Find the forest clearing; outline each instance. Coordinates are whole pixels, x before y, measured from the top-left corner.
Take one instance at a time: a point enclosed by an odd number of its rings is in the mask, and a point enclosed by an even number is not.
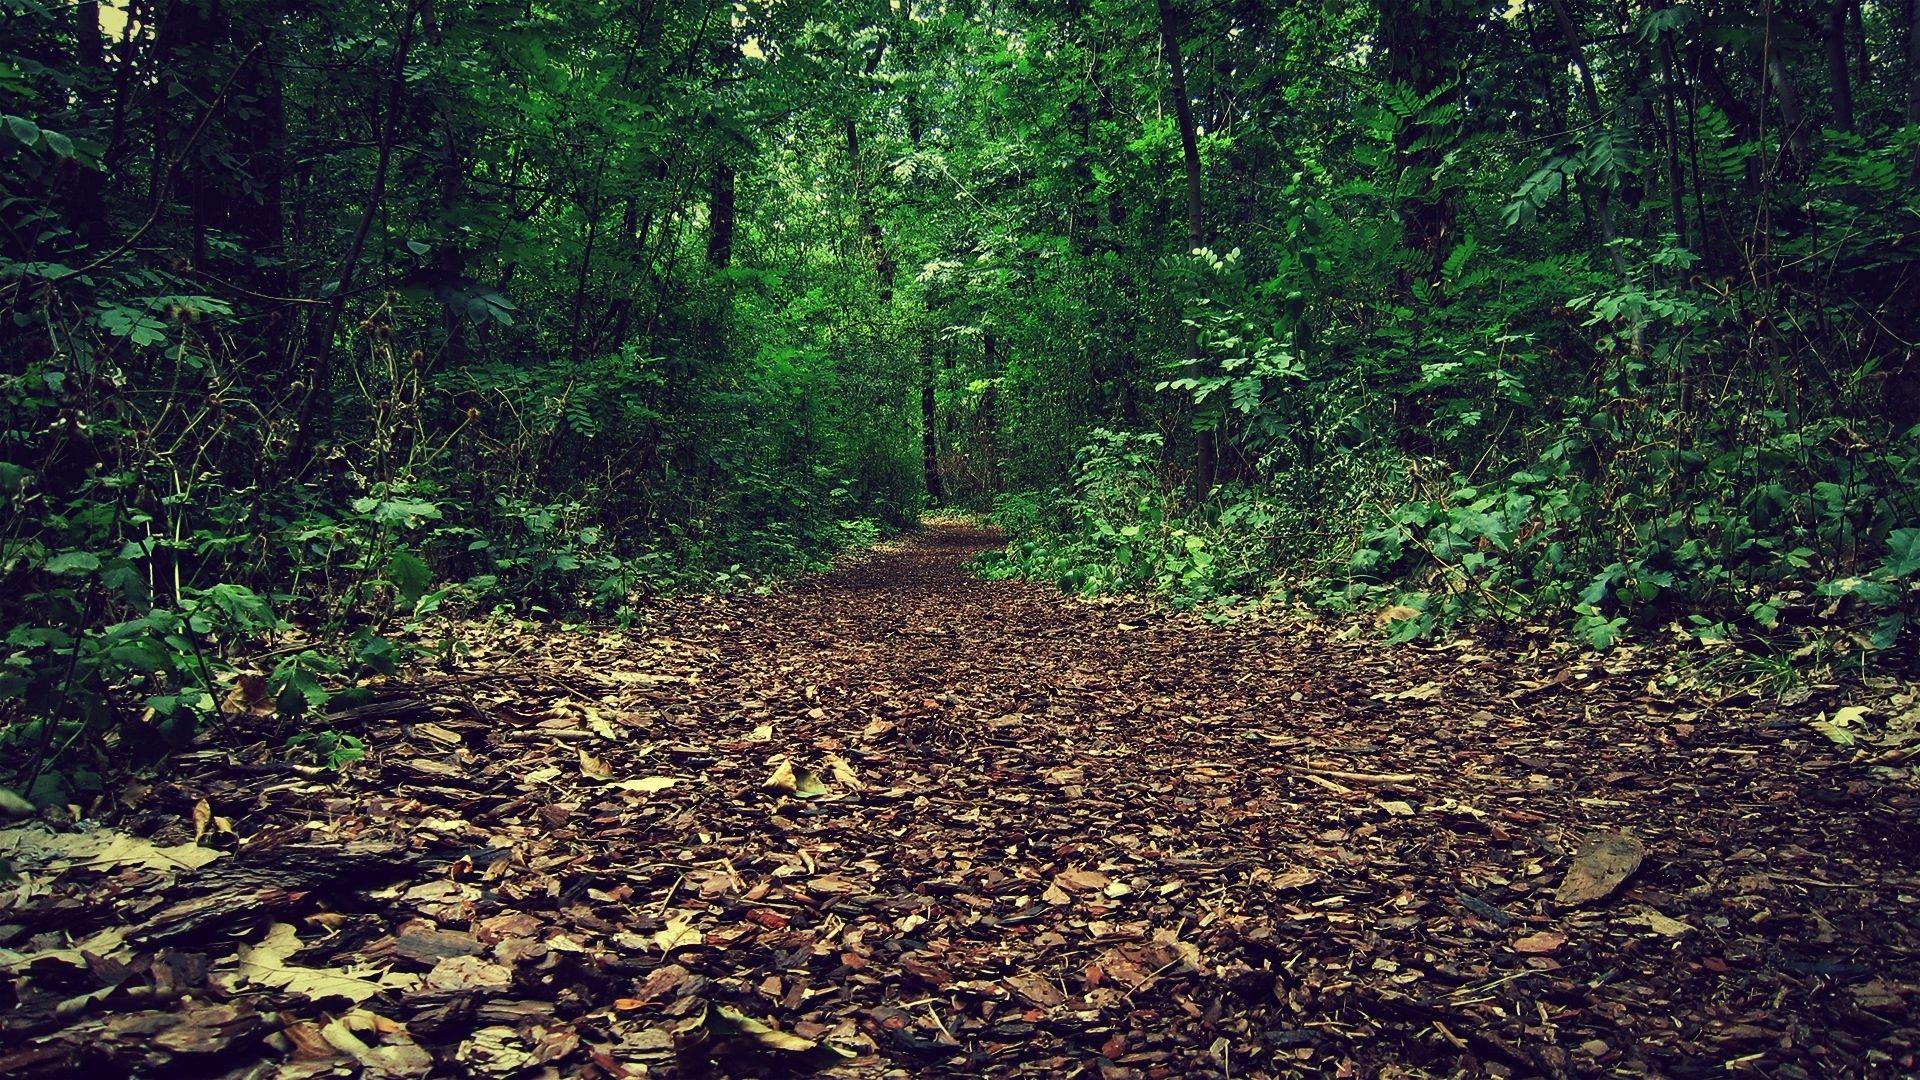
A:
[[[1913,1076],[1920,1027],[1920,0],[372,0],[0,0],[0,1073],[16,1076],[1092,1076]]]

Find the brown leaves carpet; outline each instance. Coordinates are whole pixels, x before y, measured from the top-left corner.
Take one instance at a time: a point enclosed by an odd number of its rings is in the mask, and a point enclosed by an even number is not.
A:
[[[965,563],[991,536],[943,526],[842,570],[765,597],[676,603],[628,633],[475,628],[476,654],[459,672],[399,689],[355,716],[370,756],[341,775],[287,767],[276,754],[201,753],[120,799],[115,827],[144,843],[17,857],[24,876],[0,889],[0,1072],[18,1075],[370,1076],[1029,1075],[1122,1077],[1547,1075],[1901,1075],[1917,1068],[1920,804],[1909,771],[1875,765],[1753,698],[1709,703],[1662,695],[1633,660],[1376,647],[1319,630],[1206,623],[1132,604],[1076,604],[1042,586],[974,581]],[[197,836],[222,855],[196,868],[154,853]]]

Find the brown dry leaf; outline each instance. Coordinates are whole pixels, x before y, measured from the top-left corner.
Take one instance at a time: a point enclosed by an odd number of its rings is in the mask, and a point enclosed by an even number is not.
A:
[[[439,961],[425,977],[423,987],[427,989],[451,992],[476,991],[503,991],[512,987],[513,975],[508,968],[475,955],[455,955]]]
[[[1625,922],[1639,924],[1665,937],[1678,938],[1693,932],[1694,927],[1685,922],[1672,918],[1650,908],[1647,908],[1624,919]]]
[[[578,747],[577,751],[580,770],[583,775],[590,779],[608,781],[613,779],[614,771],[607,762],[592,755],[583,747]]]
[[[627,1008],[639,1008],[650,1002],[672,995],[691,978],[690,970],[678,964],[671,963],[655,968],[635,991]]]
[[[357,1004],[380,993],[390,985],[403,986],[411,980],[394,977],[379,980],[358,976],[339,970],[311,968],[289,965],[285,959],[303,947],[293,926],[286,923],[275,923],[261,943],[239,949],[235,974],[245,982],[289,991],[316,1000],[339,997]]]
[[[1053,884],[1071,893],[1085,893],[1103,890],[1111,883],[1111,877],[1099,871],[1079,868],[1066,870],[1054,876]]]
[[[694,1017],[675,1030],[676,1043],[685,1050],[698,1047],[704,1052],[719,1051],[723,1054],[746,1053],[769,1057],[783,1065],[791,1064],[811,1068],[827,1067],[853,1059],[857,1054],[833,1043],[806,1038],[777,1029],[725,1005],[710,1005],[701,1015]]]
[[[259,717],[269,717],[275,714],[276,707],[273,695],[269,691],[268,680],[265,675],[254,673],[241,673],[234,685],[222,699],[221,712],[226,715],[249,715]]]
[[[415,725],[412,730],[417,734],[449,747],[460,747],[464,741],[458,733],[442,725],[435,723],[425,723]]]
[[[1299,888],[1312,884],[1318,879],[1318,875],[1313,871],[1304,867],[1295,867],[1273,875],[1267,883],[1269,887],[1276,891],[1281,891]]]
[[[863,791],[864,787],[853,767],[845,758],[838,754],[830,754],[823,760],[829,775],[834,782],[854,791]]]
[[[1555,902],[1568,906],[1579,906],[1608,897],[1638,869],[1645,855],[1644,844],[1629,831],[1613,831],[1594,834],[1583,843],[1555,893]]]
[[[1543,931],[1517,938],[1510,946],[1517,952],[1529,955],[1544,955],[1553,953],[1565,945],[1567,941],[1565,934],[1554,931]]]
[[[657,931],[652,938],[654,946],[669,954],[679,948],[704,944],[704,934],[694,927],[691,916],[681,914],[669,919],[661,930]]]
[[[1020,997],[1035,1007],[1050,1008],[1062,1004],[1066,999],[1065,994],[1051,981],[1037,974],[1026,974],[1011,977],[1006,980],[1008,986]]]
[[[654,776],[614,782],[613,787],[625,791],[648,794],[658,793],[679,783],[679,778],[662,776]]]
[[[212,823],[213,817],[210,803],[207,799],[201,798],[195,804],[192,811],[192,819],[194,827],[193,841],[197,845],[205,835]]]
[[[816,772],[809,769],[795,767],[790,761],[782,761],[762,785],[762,789],[801,798],[812,798],[827,794],[828,790]]]
[[[191,843],[160,847],[137,837],[106,829],[87,832],[51,833],[39,825],[26,825],[0,831],[0,859],[19,867],[51,872],[83,867],[105,870],[128,866],[170,872],[196,870],[224,856],[225,852]]]

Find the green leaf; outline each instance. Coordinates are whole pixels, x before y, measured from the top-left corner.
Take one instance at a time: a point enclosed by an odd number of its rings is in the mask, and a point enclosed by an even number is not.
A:
[[[56,555],[44,564],[44,568],[47,572],[55,574],[77,574],[95,572],[101,567],[101,561],[96,555],[82,551],[68,551]]]
[[[1904,528],[1893,531],[1888,540],[1889,553],[1880,566],[1880,574],[1889,579],[1905,578],[1920,570],[1920,528]]]
[[[386,570],[387,578],[394,586],[399,595],[410,607],[418,603],[432,583],[432,575],[427,565],[419,556],[408,550],[398,550],[390,557]]]
[[[35,811],[34,804],[11,789],[0,788],[0,817],[30,817]]]
[[[37,124],[27,118],[13,115],[8,115],[3,118],[8,131],[20,142],[29,147],[36,145],[42,133]]]
[[[411,527],[425,521],[436,520],[441,517],[441,511],[437,505],[429,501],[413,499],[389,499],[379,500],[363,497],[354,501],[352,505],[354,510],[361,513],[370,513],[376,523],[385,525]]]

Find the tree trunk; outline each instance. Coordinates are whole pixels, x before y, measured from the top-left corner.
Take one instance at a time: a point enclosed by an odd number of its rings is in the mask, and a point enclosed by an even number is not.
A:
[[[1584,47],[1580,33],[1563,0],[1548,0],[1563,33],[1567,56],[1578,77],[1590,120],[1597,129],[1604,123],[1605,117],[1597,91],[1597,86],[1585,58]],[[1593,185],[1603,245],[1616,271],[1624,278],[1628,272],[1624,258],[1617,246],[1610,183],[1603,181]]]
[[[1206,243],[1201,183],[1201,168],[1197,147],[1197,138],[1179,45],[1179,25],[1170,0],[1158,0],[1159,28],[1182,149],[1185,180],[1186,225],[1190,251],[1204,247]],[[1196,486],[1203,497],[1214,487],[1217,471],[1217,451],[1216,432],[1211,428],[1197,428],[1195,454]],[[1189,365],[1197,367],[1201,357],[1198,328],[1188,327],[1186,353]]]
[[[865,235],[875,265],[879,300],[883,305],[891,303],[895,279],[895,264],[886,246],[884,236],[862,179],[859,156],[860,146],[857,124],[852,118],[845,120],[845,138],[856,205],[860,216],[862,231]]]
[[[1850,133],[1855,130],[1855,123],[1847,57],[1848,15],[1854,0],[1832,0],[1828,15],[1825,43],[1835,128]]]
[[[1664,121],[1666,128],[1665,142],[1668,192],[1672,223],[1679,247],[1689,247],[1685,203],[1685,187],[1680,150],[1680,132],[1677,120],[1678,81],[1671,29],[1660,33],[1658,44],[1662,71]]]
[[[570,360],[577,362],[582,356],[581,334],[594,254],[597,243],[601,216],[601,201],[598,191],[589,196],[587,227],[582,256],[577,274],[570,318],[568,354]]]
[[[922,359],[922,373],[920,399],[923,474],[926,492],[930,505],[937,507],[944,503],[944,486],[939,464],[936,403],[936,368],[932,350],[923,343],[921,347]]]
[[[75,87],[79,104],[90,115],[102,111],[106,81],[104,41],[100,28],[98,0],[85,0],[74,7],[75,63]],[[68,219],[81,239],[89,244],[101,245],[107,242],[105,190],[107,172],[103,169],[80,168],[70,170],[64,207]],[[97,122],[96,116],[89,116],[89,122]]]
[[[1777,41],[1770,36],[1764,43],[1767,76],[1779,103],[1783,130],[1792,152],[1793,163],[1797,170],[1803,170],[1811,163],[1811,141],[1798,95],[1787,72]]]
[[[709,233],[707,241],[707,258],[710,266],[717,270],[725,270],[731,265],[736,216],[735,199],[735,171],[731,165],[718,161],[711,168],[709,190]]]
[[[1455,68],[1464,62],[1472,26],[1484,7],[1459,0],[1381,0],[1378,39],[1388,79],[1411,90],[1426,100],[1446,85]],[[1449,195],[1434,190],[1432,173],[1440,161],[1440,148],[1418,122],[1408,122],[1396,133],[1396,157],[1399,170],[1420,176],[1420,190],[1403,196],[1399,207],[1405,248],[1423,254],[1421,276],[1429,280],[1436,276],[1452,244],[1456,210]]]
[[[1920,0],[1910,0],[1909,9],[1908,49],[1907,64],[1908,88],[1905,116],[1906,124],[1920,124]],[[1910,182],[1920,185],[1920,143],[1914,148],[1909,168]]]
[[[383,204],[399,125],[399,113],[405,85],[405,65],[413,42],[418,6],[410,5],[404,13],[386,79],[387,89],[381,117],[374,177],[357,228],[341,261],[339,272],[332,284],[332,294],[324,314],[315,319],[304,350],[310,379],[298,413],[295,431],[288,452],[288,468],[299,472],[307,464],[303,459],[320,430],[330,426],[333,343],[373,224]]]

